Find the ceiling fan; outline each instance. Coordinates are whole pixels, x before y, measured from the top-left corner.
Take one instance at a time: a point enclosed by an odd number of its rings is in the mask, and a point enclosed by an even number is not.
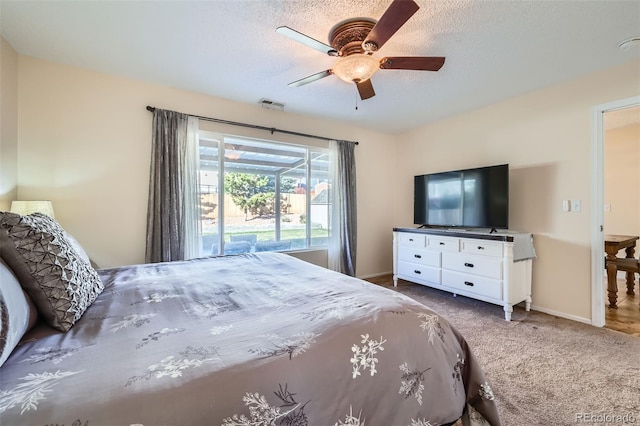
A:
[[[290,83],[289,86],[298,87],[334,74],[347,83],[355,83],[362,100],[368,99],[376,95],[370,78],[380,69],[437,71],[444,65],[445,57],[409,57],[405,56],[387,57],[378,60],[372,55],[378,50],[416,13],[419,7],[413,0],[393,0],[390,5],[378,21],[367,18],[356,18],[345,20],[332,28],[329,35],[329,45],[323,43],[297,31],[285,26],[277,27],[276,32],[295,41],[331,56],[339,58],[333,68],[320,72]]]

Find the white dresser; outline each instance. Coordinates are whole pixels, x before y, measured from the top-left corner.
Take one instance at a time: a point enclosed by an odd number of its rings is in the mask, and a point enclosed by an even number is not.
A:
[[[514,261],[514,238],[531,245],[531,234],[472,232],[406,228],[394,228],[393,249],[393,274],[394,286],[401,279],[443,290],[503,306],[506,320],[510,322],[513,305],[524,301],[526,310],[530,310],[531,300],[531,284],[532,256],[518,261]]]

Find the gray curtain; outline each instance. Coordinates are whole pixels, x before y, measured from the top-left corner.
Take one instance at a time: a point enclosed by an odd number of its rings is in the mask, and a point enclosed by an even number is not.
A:
[[[330,174],[332,186],[331,233],[328,254],[328,263],[330,269],[352,276],[356,274],[356,255],[357,225],[355,143],[343,141],[330,141]]]
[[[186,169],[189,163],[188,134],[189,116],[178,112],[156,109],[153,114],[152,135],[152,151],[147,219],[147,233],[145,261],[149,263],[179,260],[187,259],[187,248],[185,242],[187,213],[184,200],[192,197],[185,197],[185,187],[190,187],[186,182],[189,178]]]

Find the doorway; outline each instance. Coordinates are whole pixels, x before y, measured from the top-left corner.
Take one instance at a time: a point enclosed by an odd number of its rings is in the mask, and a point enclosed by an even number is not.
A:
[[[603,271],[604,247],[605,221],[605,193],[604,188],[605,166],[605,138],[606,132],[605,115],[610,113],[619,112],[640,106],[640,96],[636,96],[593,107],[592,126],[592,246],[592,324],[601,327],[605,325],[606,302],[604,287],[605,280]],[[616,114],[616,119],[623,116],[634,117],[633,114]],[[635,296],[634,303],[638,302],[638,295]],[[615,207],[608,203],[610,209]]]

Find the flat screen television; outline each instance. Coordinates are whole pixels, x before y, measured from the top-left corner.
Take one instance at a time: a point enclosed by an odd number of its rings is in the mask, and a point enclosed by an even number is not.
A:
[[[509,203],[509,168],[508,164],[428,174],[415,176],[414,193],[414,224],[428,227],[477,228],[508,229]]]

